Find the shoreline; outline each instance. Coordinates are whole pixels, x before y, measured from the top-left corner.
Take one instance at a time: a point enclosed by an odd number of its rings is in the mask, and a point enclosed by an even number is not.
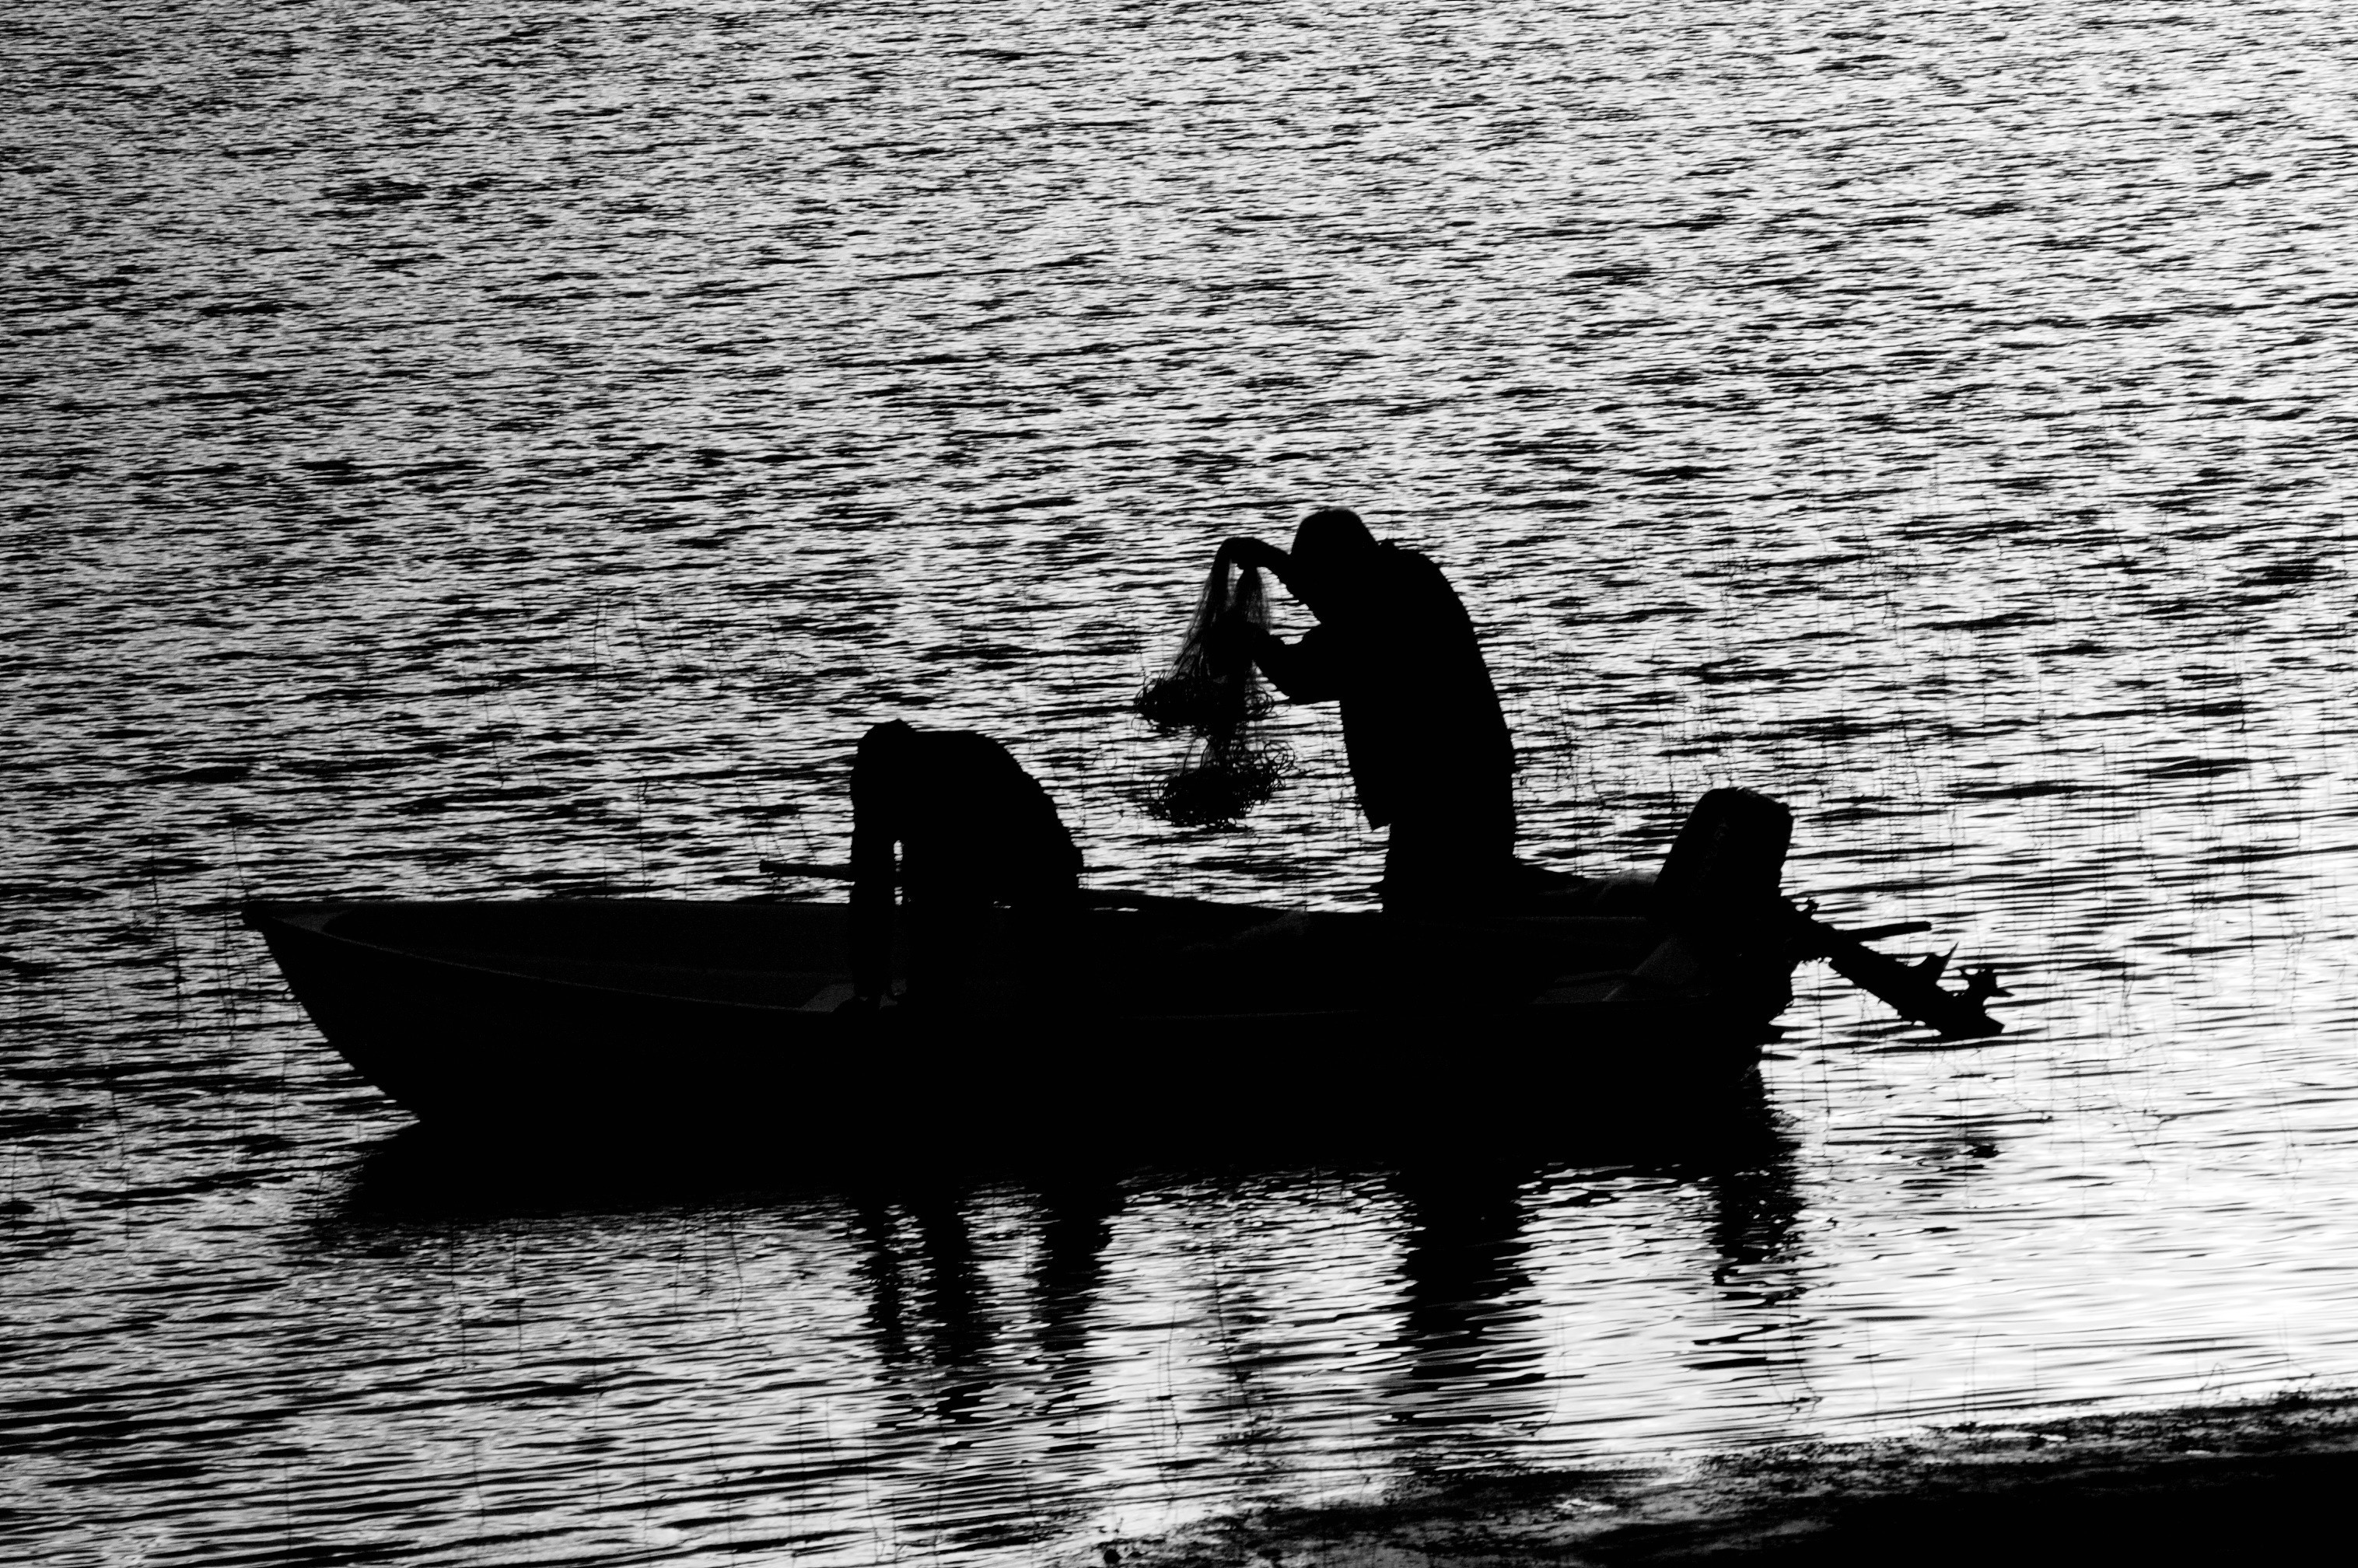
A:
[[[2358,1487],[2358,1393],[2341,1390],[2243,1402],[2009,1423],[1970,1422],[1893,1439],[1791,1444],[1714,1457],[1678,1476],[1634,1468],[1541,1473],[1408,1489],[1379,1502],[1274,1509],[1228,1518],[1165,1536],[1105,1542],[1096,1558],[1126,1568],[1406,1568],[1444,1563],[1465,1568],[1531,1564],[1802,1563],[1838,1560],[1977,1565],[2136,1560],[2142,1563],[2212,1562],[2231,1554],[2305,1555],[2346,1531]]]

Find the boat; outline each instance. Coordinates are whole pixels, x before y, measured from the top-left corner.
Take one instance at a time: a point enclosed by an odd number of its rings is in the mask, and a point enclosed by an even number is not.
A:
[[[852,1005],[847,904],[789,898],[254,902],[243,910],[325,1040],[364,1078],[426,1123],[498,1134],[760,1135],[815,1152],[1145,1138],[1481,1138],[1665,1107],[1676,1114],[1750,1076],[1790,994],[1790,974],[1824,932],[1777,894],[1783,839],[1765,850],[1700,806],[1655,881],[1627,901],[1589,897],[1581,912],[1416,919],[1373,912],[1320,912],[1131,893],[1101,893],[1045,954],[1006,911],[979,935],[979,970],[1024,976],[959,1009]]]

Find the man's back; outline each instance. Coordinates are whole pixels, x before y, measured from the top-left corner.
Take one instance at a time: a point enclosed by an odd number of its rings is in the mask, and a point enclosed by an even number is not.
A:
[[[898,721],[873,727],[861,742],[853,765],[852,913],[854,984],[862,998],[881,998],[888,981],[897,847],[899,881],[908,896],[918,952],[912,963],[929,970],[936,995],[953,995],[975,934],[967,928],[990,903],[1011,903],[1028,916],[1066,913],[1077,903],[1081,857],[1046,794],[997,741],[969,731],[918,731]]]
[[[915,895],[937,889],[1011,900],[1072,887],[1077,881],[1081,859],[1046,793],[996,741],[972,731],[918,731],[898,723],[873,730],[855,758],[851,785],[855,816],[852,858],[855,876],[863,881],[892,875],[892,846],[902,845],[901,881]]]
[[[1347,676],[1339,697],[1346,741],[1365,807],[1373,825],[1435,811],[1512,810],[1513,751],[1509,730],[1468,614],[1439,568],[1421,554],[1386,545],[1372,573],[1365,628],[1352,628],[1363,647],[1350,664],[1361,673],[1356,681]]]
[[[1506,814],[1511,837],[1513,751],[1509,733],[1468,614],[1439,568],[1420,553],[1386,544],[1374,550],[1347,589],[1323,597],[1319,624],[1298,640],[1291,657],[1264,661],[1281,688],[1300,700],[1337,699],[1357,795],[1371,825],[1382,827],[1402,817]]]

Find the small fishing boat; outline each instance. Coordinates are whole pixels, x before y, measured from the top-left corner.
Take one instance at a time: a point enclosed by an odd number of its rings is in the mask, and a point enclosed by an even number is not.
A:
[[[427,1121],[546,1130],[629,1122],[674,1128],[768,1119],[810,1136],[877,1136],[889,1126],[936,1136],[967,1120],[1010,1129],[1098,1121],[1368,1119],[1438,1115],[1453,1096],[1504,1102],[1565,1085],[1736,1079],[1754,1062],[1769,1018],[1704,994],[1613,995],[1651,945],[1646,920],[1601,918],[1544,928],[1412,928],[1378,914],[1320,914],[1171,899],[1091,909],[1079,934],[1069,997],[942,1018],[913,1005],[850,1011],[849,913],[841,903],[622,900],[255,903],[244,911],[319,1028],[357,1072]]]
[[[1046,955],[1007,917],[979,934],[974,966],[1031,977],[955,1011],[909,1005],[850,1007],[849,908],[838,902],[632,900],[255,902],[243,911],[324,1037],[360,1075],[425,1121],[514,1135],[616,1130],[765,1137],[807,1150],[1105,1141],[1191,1130],[1211,1136],[1479,1137],[1694,1101],[1747,1078],[1790,997],[1792,968],[1812,956],[1882,963],[1930,991],[1948,1033],[1994,1033],[1974,995],[1952,992],[1861,943],[1921,926],[1844,935],[1808,919],[1775,892],[1784,852],[1705,798],[1636,909],[1443,919],[1283,910],[1195,899],[1103,893]]]

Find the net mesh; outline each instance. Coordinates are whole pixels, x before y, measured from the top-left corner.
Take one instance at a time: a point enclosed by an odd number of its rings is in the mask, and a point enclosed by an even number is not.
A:
[[[1138,714],[1163,734],[1188,737],[1194,742],[1177,768],[1148,789],[1143,806],[1151,815],[1179,827],[1214,827],[1231,824],[1268,799],[1294,766],[1290,750],[1263,731],[1262,720],[1274,705],[1255,677],[1249,640],[1217,635],[1223,629],[1268,630],[1266,597],[1259,571],[1215,561],[1185,639],[1167,673],[1144,686],[1133,705]]]

